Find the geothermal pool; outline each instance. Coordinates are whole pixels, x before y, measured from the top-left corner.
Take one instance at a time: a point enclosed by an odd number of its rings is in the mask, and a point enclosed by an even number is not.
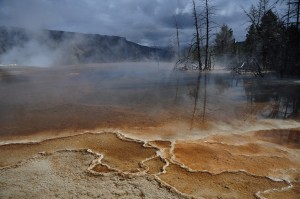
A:
[[[148,62],[146,63],[116,63],[64,66],[45,68],[13,66],[1,68],[0,75],[0,198],[40,197],[45,196],[50,198],[65,197],[92,198],[215,198],[219,197],[232,198],[298,198],[300,193],[300,117],[299,113],[300,83],[299,79],[285,78],[280,79],[270,72],[263,78],[255,77],[251,74],[236,75],[222,68],[216,68],[211,72],[204,72],[199,75],[198,71],[174,72],[172,63]]]

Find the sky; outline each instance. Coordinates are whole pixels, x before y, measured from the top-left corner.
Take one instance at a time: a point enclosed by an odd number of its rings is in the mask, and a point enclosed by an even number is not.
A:
[[[144,45],[153,46],[169,46],[175,44],[176,30],[174,24],[174,15],[176,15],[178,20],[181,43],[189,44],[194,32],[192,13],[192,0],[0,0],[0,26],[14,26],[35,29],[47,29],[106,35],[113,35],[127,38],[127,40]],[[210,17],[214,23],[212,32],[214,35],[222,24],[226,24],[233,30],[234,36],[237,41],[245,40],[246,30],[249,24],[247,18],[242,9],[248,10],[252,4],[256,4],[257,0],[210,0],[210,5],[214,14]],[[199,12],[203,7],[203,0],[196,0]]]

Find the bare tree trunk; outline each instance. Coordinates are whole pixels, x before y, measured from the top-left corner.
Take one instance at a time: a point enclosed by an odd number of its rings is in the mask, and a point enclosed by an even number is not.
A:
[[[298,0],[297,5],[297,16],[296,25],[298,31],[299,29],[299,19],[300,5],[300,0]]]
[[[208,62],[209,46],[208,47],[209,43],[209,15],[208,0],[205,0],[206,16],[206,39],[205,54],[205,65],[204,70],[209,70]]]
[[[266,13],[267,9],[267,5],[269,4],[269,0],[263,0],[261,1],[262,5],[262,10],[263,10],[262,14],[264,14]],[[262,16],[263,16],[264,15],[262,15]]]
[[[193,4],[193,13],[195,25],[196,33],[196,50],[199,67],[199,70],[202,70],[201,56],[200,51],[200,38],[199,29],[198,18],[196,8],[195,0],[192,0]]]
[[[176,34],[177,48],[177,60],[181,59],[180,58],[180,46],[179,33],[179,29],[177,19],[175,15],[174,17],[176,30]]]
[[[289,26],[290,20],[290,6],[291,2],[290,1],[292,0],[288,0],[288,7],[287,20],[287,28]]]
[[[176,16],[174,15],[175,26],[176,28],[176,32],[177,48],[177,62],[180,61],[180,46],[179,35],[179,31],[178,22]],[[177,100],[179,87],[179,79],[178,72],[177,70],[175,71],[176,77],[176,87],[175,102],[176,104]],[[176,68],[176,65],[175,66]]]

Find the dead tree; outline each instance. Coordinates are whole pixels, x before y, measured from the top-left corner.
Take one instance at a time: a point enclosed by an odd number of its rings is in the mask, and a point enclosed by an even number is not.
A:
[[[299,0],[296,2],[297,6],[297,10],[296,17],[297,15],[296,24],[296,29],[299,30],[299,21],[300,7],[300,0]],[[297,44],[299,47],[299,40],[300,42],[299,34],[297,34]]]
[[[243,10],[245,14],[246,14],[250,21],[255,27],[257,32],[260,33],[259,24],[260,26],[261,19],[268,9],[270,9],[268,5],[269,4],[269,0],[259,0],[257,6],[252,5],[249,12],[247,12],[244,8]]]
[[[205,11],[206,27],[206,38],[205,53],[205,65],[204,70],[208,70],[210,69],[209,66],[209,13],[208,0],[205,0]]]
[[[296,30],[299,30],[299,21],[300,7],[300,0],[296,0],[298,1],[290,2],[290,4],[292,4],[296,5]]]
[[[181,59],[180,58],[180,47],[179,32],[179,28],[177,19],[175,15],[174,16],[175,25],[176,31],[176,36],[177,50],[177,60]]]
[[[200,38],[199,27],[198,16],[196,8],[195,0],[192,0],[193,4],[193,10],[194,24],[196,32],[196,48],[197,58],[198,60],[199,70],[202,70],[201,54],[200,49]]]
[[[290,22],[290,15],[291,9],[290,11],[291,7],[290,4],[291,6],[291,0],[288,0],[288,4],[287,7],[288,5],[287,18],[287,28],[289,26]]]

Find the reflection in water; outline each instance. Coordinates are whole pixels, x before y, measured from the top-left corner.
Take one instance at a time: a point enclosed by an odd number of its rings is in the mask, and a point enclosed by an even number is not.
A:
[[[193,112],[192,116],[190,129],[193,129],[196,115],[196,112],[198,104],[199,97],[201,85],[201,78],[203,74],[203,101],[202,114],[202,118],[200,122],[201,122],[202,126],[204,125],[205,121],[206,108],[207,100],[207,72],[203,72],[199,71],[197,79],[197,82],[194,89],[190,92],[190,96],[195,99],[194,100]]]
[[[115,64],[108,64],[46,68],[29,68],[15,67],[3,69],[10,77],[11,81],[6,81],[6,76],[0,76],[0,134],[27,132],[32,132],[55,129],[82,128],[95,128],[99,126],[111,127],[134,126],[153,126],[171,121],[187,121],[191,122],[190,128],[203,127],[208,123],[217,122],[230,123],[235,120],[242,121],[251,121],[255,119],[266,118],[284,119],[288,118],[299,119],[299,109],[300,81],[293,79],[279,79],[271,74],[259,79],[251,75],[236,76],[225,70],[220,69],[210,72],[187,71],[177,72],[172,72],[173,64],[169,63],[160,63],[158,68],[156,63],[119,63]]]
[[[193,96],[194,100],[194,104],[192,118],[191,123],[191,128],[190,126],[191,130],[193,127],[195,118],[196,110],[198,102],[199,92],[201,77],[201,71],[199,71],[199,72],[196,85],[195,84],[195,88],[190,94],[192,98]]]
[[[198,122],[204,123],[206,117],[209,116],[210,120],[213,119],[217,120],[222,119],[235,119],[241,119],[246,120],[252,117],[263,118],[274,118],[278,119],[299,118],[299,108],[300,82],[294,79],[279,79],[271,74],[268,75],[264,78],[259,78],[252,76],[239,76],[223,71],[215,71],[213,72],[203,72],[198,75],[197,82],[190,92],[190,96],[194,99],[194,103],[192,121],[192,125],[194,124],[196,116],[196,110],[199,110],[201,114],[198,118]],[[198,103],[203,105],[202,109],[198,107]],[[202,87],[201,84],[201,77],[202,79]],[[208,81],[210,79],[213,81]]]
[[[286,130],[280,130],[262,131],[258,131],[253,134],[257,137],[257,138],[262,140],[271,142],[283,145],[285,145],[288,147],[290,147],[300,149],[300,134],[299,130],[288,129]]]
[[[255,79],[244,79],[244,86],[246,95],[251,105],[261,103],[265,103],[266,105],[260,115],[267,118],[278,118],[282,119],[293,118],[298,117],[299,107],[299,86],[300,86],[299,82],[291,79],[284,79],[280,80],[274,77],[268,77],[259,81]]]
[[[204,76],[204,92],[203,107],[203,112],[202,121],[204,124],[205,118],[206,109],[207,97],[207,75],[205,71]]]

